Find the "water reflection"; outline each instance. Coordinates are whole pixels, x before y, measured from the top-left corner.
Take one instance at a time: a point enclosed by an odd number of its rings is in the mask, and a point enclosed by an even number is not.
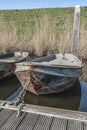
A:
[[[74,86],[68,89],[63,92],[55,94],[43,95],[38,95],[38,96],[32,93],[31,94],[28,90],[25,96],[25,100],[24,98],[25,103],[37,105],[52,107],[67,109],[73,110],[77,110],[80,102],[81,94],[81,88],[79,84],[79,82],[77,82]],[[11,76],[11,77],[3,79],[4,80],[0,80],[0,99],[5,99],[11,95],[13,93],[18,90],[18,89],[20,85],[20,84],[17,78],[15,77],[17,76]]]

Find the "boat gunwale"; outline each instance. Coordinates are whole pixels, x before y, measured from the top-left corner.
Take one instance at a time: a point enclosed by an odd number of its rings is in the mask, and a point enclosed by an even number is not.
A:
[[[18,52],[20,51],[16,52],[8,53],[4,54],[0,54],[0,64],[7,64],[20,62],[25,60],[29,54],[28,52]],[[16,56],[17,55],[14,55],[18,53],[20,53],[20,56],[18,57],[17,58],[16,60]],[[23,57],[23,53],[26,53],[25,57],[24,55]],[[10,58],[14,57],[15,59],[11,59]],[[8,58],[9,58],[9,59],[8,59]]]

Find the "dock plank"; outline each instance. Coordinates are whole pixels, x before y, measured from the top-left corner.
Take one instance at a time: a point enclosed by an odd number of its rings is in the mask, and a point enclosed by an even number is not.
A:
[[[25,130],[23,129],[32,130],[33,129],[39,117],[39,115],[29,113],[29,114],[26,115],[24,119],[23,119],[21,123],[18,127],[17,130]]]
[[[38,106],[31,105],[27,105],[19,104],[18,106],[10,105],[6,105],[0,107],[4,109],[0,111],[0,130],[25,130],[23,129],[32,130],[64,130],[87,130],[87,113],[83,112],[79,112],[66,110],[60,109],[50,108]],[[21,110],[21,112],[25,112],[19,117],[16,117],[18,109],[19,110]]]
[[[47,107],[39,106],[35,105],[25,104],[23,108],[22,106],[22,108],[20,107],[24,104],[21,103],[20,104],[16,106],[14,105],[8,105],[2,106],[0,103],[0,108],[6,109],[13,110],[17,111],[21,108],[21,111],[24,112],[35,114],[48,116],[51,117],[61,118],[66,119],[78,121],[86,122],[87,124],[87,113],[85,112],[81,112],[69,110],[55,108]],[[3,102],[2,100],[1,102]]]
[[[69,120],[68,121],[67,130],[84,130],[83,127],[83,123],[79,121]]]
[[[87,130],[87,123],[83,123],[83,126],[84,130]]]
[[[67,120],[66,119],[54,118],[51,126],[50,130],[66,130],[67,126]]]
[[[0,129],[1,127],[10,117],[13,113],[15,111],[7,110],[4,110],[0,111]]]
[[[49,117],[41,115],[40,116],[33,130],[49,130],[52,123],[52,119],[54,118],[50,117]]]
[[[17,113],[15,111],[13,114],[5,123],[0,129],[1,130],[16,130],[16,129],[26,115],[26,113],[23,113],[20,117],[16,117]]]
[[[23,129],[32,130],[59,130],[57,129],[62,130],[87,130],[87,123],[85,122],[86,123],[79,121],[74,120],[59,118],[53,117],[42,115],[35,114],[31,113],[23,113],[20,117],[16,117],[17,113],[13,111],[4,110],[0,112],[0,121],[3,121],[1,122],[0,122],[1,124],[0,130],[25,130]]]

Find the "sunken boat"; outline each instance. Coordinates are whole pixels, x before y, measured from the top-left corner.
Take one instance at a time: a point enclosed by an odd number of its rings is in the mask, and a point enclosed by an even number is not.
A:
[[[1,79],[12,74],[13,72],[14,74],[15,67],[15,63],[21,62],[25,60],[26,60],[26,59],[28,55],[28,53],[26,52],[14,52],[12,53],[0,54],[0,79]]]
[[[16,64],[16,68],[15,73],[21,83],[23,87],[36,94],[46,94],[57,93],[63,91],[63,90],[68,88],[75,84],[76,80],[81,76],[82,72],[82,63],[76,56],[66,53],[68,54],[61,55],[63,54],[55,54],[48,56],[41,57],[31,61],[18,63]]]

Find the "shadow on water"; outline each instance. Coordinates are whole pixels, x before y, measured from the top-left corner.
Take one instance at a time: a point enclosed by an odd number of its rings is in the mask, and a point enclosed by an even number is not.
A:
[[[17,91],[17,90],[19,87],[19,82],[15,75],[12,75],[10,76],[0,80],[0,100],[4,100],[5,99],[11,95],[16,91]]]
[[[28,90],[27,92],[24,99],[25,103],[30,104],[44,106],[59,108],[67,109],[72,110],[77,110],[80,102],[81,94],[81,88],[78,81],[77,81],[75,85],[68,89],[62,92],[56,94],[42,95],[36,95],[32,93],[31,94]],[[14,76],[11,76],[2,80],[0,80],[0,100],[4,100],[5,99],[15,92],[16,91],[17,91],[20,86],[20,84],[17,78],[15,77],[17,76],[12,75]]]

